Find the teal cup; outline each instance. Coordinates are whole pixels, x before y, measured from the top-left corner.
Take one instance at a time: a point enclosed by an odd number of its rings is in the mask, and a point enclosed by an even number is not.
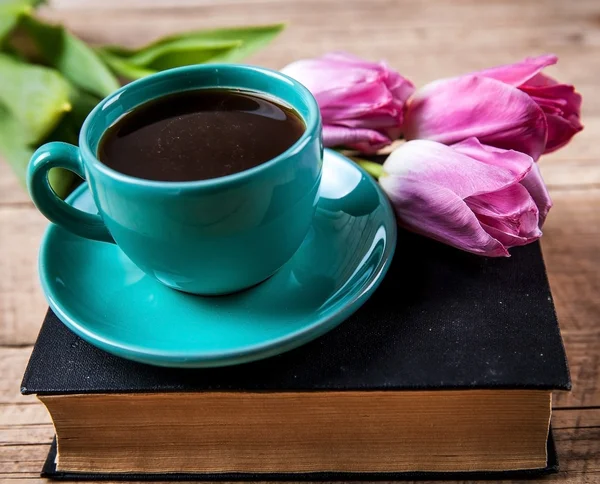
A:
[[[262,282],[284,265],[298,249],[309,231],[316,207],[322,168],[322,130],[318,105],[309,91],[298,82],[278,72],[253,66],[212,64],[183,67],[162,72],[128,84],[99,103],[88,116],[81,130],[78,147],[58,142],[46,143],[34,153],[28,168],[28,187],[35,206],[52,222],[80,236],[108,243],[115,243],[143,271],[169,287],[194,294],[215,295],[235,292]],[[214,179],[184,182],[151,181],[126,175],[107,167],[97,157],[98,145],[105,131],[123,116],[145,102],[168,94],[203,88],[228,88],[252,91],[271,98],[294,109],[304,120],[306,130],[299,140],[283,153],[267,162],[245,171]],[[87,181],[99,214],[88,214],[70,206],[55,194],[48,182],[48,170],[58,167],[71,170]]]

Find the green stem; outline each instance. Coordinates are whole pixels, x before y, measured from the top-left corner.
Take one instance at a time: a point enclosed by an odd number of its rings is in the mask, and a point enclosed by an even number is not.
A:
[[[360,158],[352,157],[353,160],[367,172],[377,180],[384,174],[384,170],[381,164],[362,159]]]

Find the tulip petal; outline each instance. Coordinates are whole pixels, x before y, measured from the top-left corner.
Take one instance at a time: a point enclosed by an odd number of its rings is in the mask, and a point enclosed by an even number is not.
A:
[[[415,88],[413,83],[399,74],[399,73],[393,70],[384,62],[374,63],[360,58],[345,52],[333,52],[323,56],[321,60],[332,62],[339,64],[343,64],[348,67],[361,69],[374,70],[381,74],[381,78],[393,95],[393,97],[403,103],[413,94]]]
[[[326,146],[347,146],[366,153],[373,153],[400,136],[403,122],[403,106],[414,90],[413,84],[398,73],[392,70],[383,62],[370,62],[342,52],[336,52],[314,59],[306,59],[295,62],[283,68],[282,72],[295,78],[306,86],[312,93],[318,102],[324,126],[324,142]]]
[[[552,54],[548,54],[531,58],[527,58],[522,61],[512,64],[503,65],[485,69],[474,74],[494,79],[516,87],[520,86],[531,79],[542,71],[545,67],[558,63],[558,57]]]
[[[531,78],[532,79],[527,80],[525,85],[528,87],[546,87],[555,85],[560,84],[557,80],[540,72]]]
[[[482,158],[481,162],[476,157],[461,153],[451,147],[433,141],[423,140],[414,140],[405,143],[392,152],[383,165],[385,173],[392,175],[449,188],[462,199],[472,196],[494,192],[516,184],[525,177],[533,165],[533,161],[529,156],[510,151],[506,152],[486,150],[477,140],[468,140],[459,146],[466,152],[474,152],[477,144],[483,151],[477,155]],[[490,161],[493,156],[497,158],[496,162]]]
[[[504,245],[509,248],[515,245],[523,245],[539,238],[541,234],[538,225],[538,208],[526,188],[519,184],[517,184],[493,193],[468,198],[464,201],[475,214],[480,222],[495,229],[492,235]]]
[[[520,181],[526,177],[534,163],[532,158],[527,154],[512,150],[506,150],[490,146],[484,145],[476,138],[470,138],[452,145],[452,149],[457,152],[486,164],[499,167],[510,171],[515,177],[515,181]]]
[[[548,129],[548,143],[544,152],[545,153],[550,153],[566,145],[570,141],[573,136],[583,129],[583,127],[575,116],[569,120],[560,116],[552,115],[547,115]]]
[[[541,228],[545,221],[547,215],[553,204],[541,175],[538,165],[534,164],[531,170],[525,178],[521,181],[521,185],[526,188],[538,208],[539,216],[538,226]]]
[[[374,82],[372,83],[357,85],[343,95],[340,90],[323,92],[315,96],[319,105],[324,119],[333,121],[340,119],[348,119],[361,116],[370,116],[376,113],[380,115],[385,115],[400,119],[402,118],[402,104],[395,100],[390,92],[384,84],[380,82]]]
[[[547,141],[544,153],[552,152],[568,143],[575,134],[583,129],[580,120],[581,96],[575,91],[574,86],[563,84],[540,72],[544,67],[554,64],[559,60],[555,55],[547,55],[534,58],[530,58],[516,64],[498,67],[482,71],[476,74],[499,80],[517,87],[532,98],[542,109],[546,116],[548,128]]]
[[[547,142],[544,153],[548,153],[556,150],[567,144],[574,135],[584,128],[580,121],[580,113],[582,98],[580,94],[575,91],[574,86],[555,83],[535,86],[526,85],[521,87],[522,91],[530,95],[533,100],[540,105],[546,116],[548,127],[548,131]]]
[[[343,51],[334,51],[324,54],[321,59],[329,61],[335,61],[339,63],[345,63],[349,65],[353,65],[359,67],[370,67],[373,63],[347,52]]]
[[[484,145],[472,138],[452,146],[425,140],[417,140],[404,143],[391,154],[383,165],[385,175],[380,178],[380,184],[390,198],[400,224],[408,229],[469,252],[492,256],[508,256],[507,248],[526,244],[538,239],[542,235],[539,228],[540,212],[545,216],[549,207],[549,199],[536,165],[530,156],[514,151],[508,151]]]
[[[519,184],[516,184],[493,193],[470,197],[465,200],[468,206],[477,214],[487,218],[492,218],[498,221],[508,229],[518,233],[520,228],[525,234],[534,231],[538,225],[538,208],[526,188]]]
[[[395,91],[401,91],[405,97],[401,99],[396,97],[386,84],[387,77],[392,74],[396,83],[403,78],[397,73],[392,73],[386,71],[378,64],[358,60],[348,63],[349,58],[341,54],[332,54],[319,59],[310,59],[297,61],[285,67],[282,72],[295,78],[304,84],[314,95],[319,105],[325,123],[337,124],[337,121],[349,120],[376,115],[380,118],[385,119],[385,126],[381,125],[377,127],[398,126],[402,123],[402,106],[408,95],[397,86]],[[346,64],[330,62],[339,58]],[[371,127],[367,125],[359,127]]]
[[[404,134],[406,139],[428,139],[447,144],[455,143],[471,137],[477,137],[482,143],[500,148],[511,149],[525,153],[536,159],[543,153],[546,144],[547,128],[545,116],[541,109],[528,95],[513,87],[496,80],[475,76],[464,76],[459,78],[446,79],[433,82],[415,93],[406,106],[404,121]]]
[[[503,229],[492,226],[480,221],[481,225],[484,230],[503,244],[507,248],[526,245],[537,240],[541,237],[542,233],[538,228],[537,234],[526,237],[519,236],[505,231]]]
[[[546,106],[554,106],[558,107],[566,114],[575,114],[579,115],[581,107],[582,99],[581,95],[575,91],[575,86],[563,84],[555,84],[544,86],[534,86],[526,85],[519,88],[524,92],[531,96],[534,101],[541,105],[542,109]]]
[[[296,61],[288,65],[281,70],[284,74],[294,78],[306,86],[317,98],[321,96],[321,100],[325,106],[331,99],[335,100],[340,95],[347,95],[352,93],[354,89],[362,89],[363,85],[376,83],[381,74],[377,69],[356,67],[350,68],[342,63],[334,63],[321,58],[319,59],[307,59]]]
[[[377,115],[377,113],[373,113],[372,115],[354,119],[340,119],[335,121],[335,125],[338,125],[350,128],[364,128],[380,130],[387,128],[398,128],[398,121],[387,115]]]
[[[370,71],[377,71],[380,75],[380,79],[384,81],[386,85],[396,99],[403,103],[411,96],[414,91],[414,84],[389,67],[385,62],[374,63],[360,58],[344,52],[335,52],[324,55],[321,59],[325,61],[331,62],[356,69],[364,69]]]
[[[459,249],[477,254],[495,257],[510,255],[505,247],[483,229],[477,218],[460,196],[449,189],[431,182],[415,179],[405,178],[388,175],[381,178],[379,182],[390,198],[395,210],[399,224],[408,229]]]
[[[383,134],[375,130],[367,129],[346,128],[341,126],[327,125],[323,127],[323,135],[324,145],[328,147],[345,146],[358,150],[364,153],[374,153],[378,150],[390,144],[392,140]]]
[[[385,63],[373,63],[342,52],[334,52],[317,59],[307,59],[294,62],[283,68],[282,72],[300,81],[315,95],[322,111],[331,110],[323,113],[325,118],[330,115],[336,117],[330,119],[343,119],[358,115],[365,115],[389,106],[392,116],[401,116],[402,105],[414,91],[414,85],[398,73],[389,69]]]
[[[388,69],[386,72],[388,76],[387,84],[394,98],[399,101],[402,105],[406,102],[415,91],[415,87],[413,83],[396,72]]]

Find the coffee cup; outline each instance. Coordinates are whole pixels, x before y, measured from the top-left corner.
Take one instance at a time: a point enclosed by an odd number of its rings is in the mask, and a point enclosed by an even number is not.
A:
[[[278,72],[259,67],[228,64],[206,64],[167,70],[130,83],[102,100],[89,114],[80,131],[79,147],[59,142],[46,143],[34,153],[28,168],[28,187],[34,204],[50,221],[79,236],[107,243],[114,243],[145,273],[171,288],[199,295],[220,295],[246,289],[267,279],[286,263],[301,245],[310,228],[316,207],[322,168],[322,130],[318,106],[312,94],[298,82]],[[184,91],[215,88],[248,91],[270,97],[293,109],[304,122],[305,130],[298,140],[284,152],[265,162],[249,169],[221,177],[194,181],[168,181],[150,180],[125,174],[109,167],[98,158],[98,148],[103,135],[123,116],[149,101]],[[89,214],[70,206],[55,194],[48,181],[48,171],[53,168],[64,168],[81,176],[88,185],[99,213]]]

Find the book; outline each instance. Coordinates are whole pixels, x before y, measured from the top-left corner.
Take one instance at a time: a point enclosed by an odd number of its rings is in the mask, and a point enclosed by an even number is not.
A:
[[[387,480],[452,479],[464,480],[483,479],[508,479],[531,478],[559,472],[558,461],[552,432],[550,432],[547,445],[548,462],[544,469],[519,470],[499,472],[495,471],[483,472],[454,472],[450,473],[413,471],[400,473],[366,473],[328,472],[296,474],[292,475],[288,473],[270,474],[252,474],[230,473],[209,474],[179,473],[174,474],[130,473],[115,473],[105,474],[97,473],[58,471],[56,467],[56,439],[54,439],[41,473],[41,477],[57,480],[116,480],[137,481],[142,480],[163,481],[167,480],[180,481],[196,481],[200,480],[215,481],[283,481],[292,479],[296,481],[350,481],[354,480],[375,481]]]
[[[272,358],[233,367],[194,370],[153,367],[118,358],[89,345],[68,330],[50,310],[45,320],[22,383],[22,393],[37,395],[51,413],[57,432],[58,453],[51,453],[44,475],[57,478],[142,478],[214,480],[219,479],[331,480],[482,476],[493,477],[540,474],[558,469],[549,432],[552,390],[570,390],[568,368],[539,244],[513,249],[511,259],[489,259],[464,253],[412,234],[401,232],[394,261],[381,285],[368,302],[339,327],[307,345]]]

